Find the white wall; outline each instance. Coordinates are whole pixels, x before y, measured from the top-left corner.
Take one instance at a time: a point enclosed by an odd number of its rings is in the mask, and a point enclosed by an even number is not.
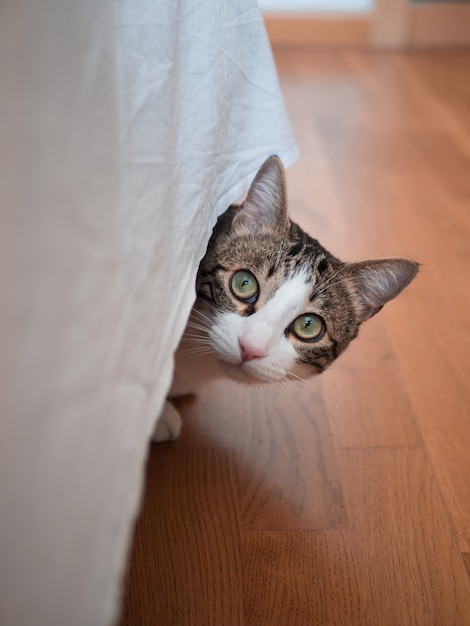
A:
[[[258,0],[260,7],[263,11],[296,12],[311,12],[334,13],[358,13],[370,11],[373,7],[375,0]]]

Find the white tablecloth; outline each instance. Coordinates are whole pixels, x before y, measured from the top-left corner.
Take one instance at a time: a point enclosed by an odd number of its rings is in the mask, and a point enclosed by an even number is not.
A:
[[[195,273],[217,215],[243,194],[263,159],[277,152],[288,167],[296,153],[259,10],[254,0],[153,0],[82,0],[30,2],[18,0],[0,6],[0,57],[3,61],[0,94],[0,274],[2,299],[0,317],[0,623],[5,625],[64,626],[109,624],[115,615],[128,542],[139,503],[148,441],[172,375],[172,357],[194,297]]]

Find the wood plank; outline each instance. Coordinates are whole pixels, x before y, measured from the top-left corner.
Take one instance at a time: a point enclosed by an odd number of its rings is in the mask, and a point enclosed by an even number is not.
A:
[[[178,447],[195,446],[229,448],[233,450],[239,487],[240,526],[245,529],[268,528],[275,529],[304,528],[309,529],[342,527],[347,523],[331,433],[318,383],[313,379],[304,384],[293,383],[244,387],[225,380],[202,388],[192,404],[184,406],[184,426],[181,439],[174,444]]]
[[[148,464],[146,490],[142,513],[137,526],[125,597],[121,626],[140,626],[196,624],[226,624],[232,626],[243,624],[243,600],[234,478],[230,454],[223,450],[194,450],[172,449],[171,444],[152,447]]]
[[[420,5],[412,4],[406,0],[377,0],[371,13],[330,15],[318,13],[265,12],[264,19],[267,31],[271,44],[276,50],[288,48],[294,49],[309,48],[313,49],[362,48],[381,50],[392,50],[468,47],[470,43],[470,7],[461,2],[429,3]]]
[[[250,531],[242,534],[245,586],[246,623],[267,626],[318,624],[388,626],[420,624],[442,624],[465,625],[468,620],[469,579],[443,502],[428,459],[422,450],[348,450],[341,453],[348,509],[351,515],[349,531],[302,532]]]
[[[432,137],[437,133],[446,135],[455,150],[460,151],[466,160],[465,165],[470,157],[470,117],[468,113],[468,100],[470,96],[470,81],[466,79],[468,71],[468,53],[450,52],[437,55],[416,54],[409,58],[406,62],[402,62],[402,73],[407,76],[407,88],[420,103],[419,108],[429,117],[433,118],[433,126],[427,129]],[[434,159],[427,159],[428,166],[434,167]],[[448,167],[441,168],[441,176],[447,173]]]
[[[470,446],[470,395],[468,385],[470,373],[470,333],[465,312],[470,305],[470,292],[461,286],[469,283],[470,249],[468,158],[465,148],[470,138],[467,128],[453,112],[462,110],[455,102],[465,102],[467,91],[462,87],[454,87],[447,92],[427,87],[430,68],[426,74],[421,71],[422,63],[396,56],[392,60],[403,90],[407,109],[414,110],[422,117],[421,127],[411,132],[404,122],[402,130],[395,128],[395,139],[404,147],[385,171],[377,170],[362,196],[363,211],[372,200],[383,221],[388,214],[386,227],[381,229],[380,242],[391,248],[394,241],[413,241],[413,256],[423,263],[420,275],[409,291],[395,305],[385,307],[382,318],[396,354],[412,406],[426,446],[457,528],[461,549],[469,551],[470,503],[469,463],[467,451]],[[470,57],[466,54],[467,64],[462,64],[462,55],[447,56],[447,64],[453,68],[453,81],[465,83]],[[364,179],[361,169],[370,167],[370,158],[361,166],[357,159],[350,159],[355,176],[361,183]],[[385,96],[390,90],[384,73],[376,73],[376,86]],[[385,144],[388,153],[393,145],[378,134],[374,142]],[[406,320],[402,314],[405,301],[410,306],[410,312]],[[338,166],[342,168],[342,159],[334,153]],[[370,62],[363,59],[367,66],[366,72],[370,78]],[[349,188],[349,198],[354,200],[354,192]],[[371,222],[377,230],[377,220]],[[373,112],[374,119],[381,114]],[[438,98],[438,107],[433,103]]]
[[[470,577],[470,553],[463,553],[463,558],[469,575]]]
[[[251,422],[250,439],[245,439],[244,450],[250,451],[245,460],[243,474],[240,478],[242,515],[242,528],[296,529],[305,528],[342,528],[346,523],[346,515],[331,434],[319,386],[314,380],[298,386],[271,387],[262,400],[260,395],[255,403],[253,394],[249,414]],[[252,420],[252,414],[266,415],[268,419]]]
[[[245,625],[250,626],[278,626],[335,625],[339,626],[368,625],[366,599],[361,593],[351,535],[342,531],[247,531],[242,534],[242,548],[246,594],[245,601]]]
[[[382,319],[378,317],[370,321],[361,331],[358,338],[332,368],[322,376],[321,383],[336,445],[343,447],[421,447],[423,443],[411,403],[403,386],[403,378],[390,340],[387,336]],[[350,399],[354,394],[355,400],[352,404]]]
[[[368,16],[358,16],[352,15],[335,17],[309,13],[304,14],[296,13],[265,13],[264,18],[266,28],[271,44],[274,48],[285,47],[343,47],[347,46],[362,47],[368,45],[370,21]]]
[[[468,385],[454,376],[452,370],[452,354],[436,346],[435,331],[431,326],[428,310],[423,307],[421,311],[413,310],[417,324],[414,330],[395,323],[393,311],[384,312],[389,328],[389,333],[393,332],[395,349],[406,381],[410,398],[443,495],[450,510],[455,524],[461,549],[468,552],[470,548],[470,479],[468,452],[470,443],[470,397]],[[464,338],[468,347],[468,335]]]
[[[367,624],[386,626],[421,624],[468,624],[469,581],[449,517],[429,460],[423,450],[348,450],[342,456],[344,483],[351,525],[354,530],[355,562],[367,609]]]

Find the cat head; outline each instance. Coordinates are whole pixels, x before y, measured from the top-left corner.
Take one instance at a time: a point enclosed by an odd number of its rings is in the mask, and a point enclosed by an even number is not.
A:
[[[263,382],[308,377],[323,372],[346,348],[357,335],[360,325],[379,311],[385,303],[397,296],[415,277],[419,265],[405,258],[389,258],[350,263],[341,262],[289,219],[287,212],[287,198],[284,169],[280,160],[274,155],[265,161],[255,178],[243,203],[229,208],[219,219],[199,269],[197,281],[198,308],[209,323],[208,335],[216,356],[229,376],[244,382]]]

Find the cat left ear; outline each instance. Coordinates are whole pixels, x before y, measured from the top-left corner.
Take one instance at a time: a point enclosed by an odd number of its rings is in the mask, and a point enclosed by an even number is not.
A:
[[[280,159],[276,156],[271,156],[263,163],[251,185],[245,200],[235,215],[232,226],[237,227],[245,227],[254,234],[262,230],[283,229],[287,228],[287,196],[284,167]]]
[[[419,267],[416,262],[403,258],[385,258],[353,263],[349,267],[352,278],[352,285],[357,295],[360,314],[363,322],[380,311],[383,306],[398,295],[413,279],[416,275]]]

